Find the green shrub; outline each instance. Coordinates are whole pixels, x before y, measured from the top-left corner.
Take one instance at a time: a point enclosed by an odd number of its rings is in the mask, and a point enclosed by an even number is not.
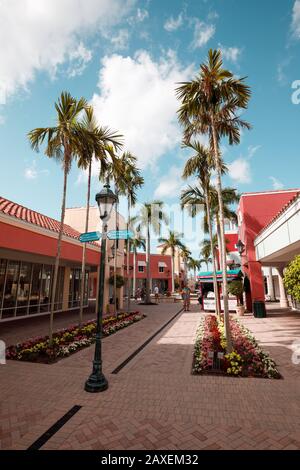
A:
[[[300,255],[297,255],[291,263],[289,264],[284,273],[284,284],[289,295],[290,294],[296,301],[300,302]]]
[[[234,295],[237,299],[239,305],[240,303],[240,297],[242,296],[243,292],[243,284],[241,280],[233,280],[235,281],[231,281],[228,285],[228,290],[229,294]]]
[[[122,288],[120,287],[124,286],[125,282],[123,276],[122,276],[118,274],[116,276],[116,287],[118,288]],[[112,285],[114,285],[114,275],[111,275],[109,279],[109,283]]]

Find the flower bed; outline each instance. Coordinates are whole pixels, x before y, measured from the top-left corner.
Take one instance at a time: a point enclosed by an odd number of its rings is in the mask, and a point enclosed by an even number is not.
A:
[[[9,359],[34,362],[52,363],[77,351],[91,345],[95,342],[96,320],[92,320],[80,325],[76,325],[58,331],[53,334],[53,344],[51,348],[49,345],[49,336],[39,337],[11,346],[6,349],[6,358]],[[116,317],[105,318],[103,321],[102,336],[108,336],[123,328],[124,328],[144,318],[146,316],[137,312],[120,314]]]
[[[197,374],[202,373],[219,373],[223,375],[250,377],[275,378],[281,378],[275,363],[266,352],[264,352],[248,329],[235,319],[230,319],[230,326],[233,348],[233,352],[226,354],[226,341],[224,333],[224,325],[222,320],[218,320],[214,315],[208,315],[203,318],[197,331],[194,350],[193,373]]]

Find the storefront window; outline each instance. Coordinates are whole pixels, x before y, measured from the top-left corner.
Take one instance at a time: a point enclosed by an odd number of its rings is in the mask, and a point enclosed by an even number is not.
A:
[[[51,292],[52,276],[53,266],[49,265],[43,265],[43,268],[41,280],[41,286],[40,307],[40,311],[43,312],[48,311],[50,310],[51,300]]]
[[[29,303],[29,313],[32,314],[37,313],[39,312],[40,294],[41,283],[42,273],[42,265],[38,264],[34,264],[33,266],[32,277],[31,289]]]
[[[15,309],[16,305],[18,284],[20,263],[16,261],[9,261],[8,264],[7,270],[5,287],[3,303],[3,308],[4,310],[2,314],[2,318],[10,317],[15,315]]]
[[[0,259],[0,313],[1,311],[3,299],[4,285],[5,281],[5,277],[7,261],[2,259]]]
[[[27,314],[28,307],[29,297],[31,283],[31,279],[32,263],[27,263],[21,262],[20,273],[17,294],[17,305],[16,316],[22,316]]]

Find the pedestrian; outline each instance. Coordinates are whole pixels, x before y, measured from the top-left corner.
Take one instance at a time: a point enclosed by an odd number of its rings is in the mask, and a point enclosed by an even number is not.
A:
[[[142,287],[140,293],[142,303],[143,302],[145,298],[145,291],[144,287]]]
[[[154,288],[154,292],[155,298],[157,305],[159,302],[159,287],[156,285]]]
[[[189,287],[188,286],[184,286],[182,292],[182,296],[184,307],[184,311],[190,311],[190,295],[191,291]]]

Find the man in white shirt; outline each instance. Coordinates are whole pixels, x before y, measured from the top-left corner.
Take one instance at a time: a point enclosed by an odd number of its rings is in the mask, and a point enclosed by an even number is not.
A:
[[[154,291],[156,302],[159,303],[159,289],[157,285],[154,287]]]

